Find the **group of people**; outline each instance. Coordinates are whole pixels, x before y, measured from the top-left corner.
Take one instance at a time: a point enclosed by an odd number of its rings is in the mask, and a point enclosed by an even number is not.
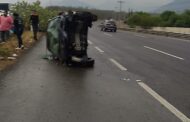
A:
[[[24,29],[24,24],[23,20],[19,15],[18,13],[13,13],[12,16],[7,14],[9,13],[6,10],[3,15],[0,16],[0,25],[1,39],[0,43],[5,43],[7,38],[8,37],[9,37],[10,32],[14,32],[14,34],[16,34],[18,42],[18,47],[15,49],[24,49],[23,41],[22,40],[22,36]],[[39,23],[39,17],[36,11],[34,10],[33,10],[31,15],[30,16],[30,20],[29,20],[32,26],[33,33],[35,41],[36,39],[37,41],[37,35]]]

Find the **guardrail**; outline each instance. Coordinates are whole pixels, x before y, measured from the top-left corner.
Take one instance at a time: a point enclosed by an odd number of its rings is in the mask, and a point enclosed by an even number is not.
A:
[[[168,32],[160,31],[156,31],[149,29],[143,29],[129,28],[118,28],[121,30],[129,31],[143,33],[153,34],[156,35],[160,35],[164,36],[173,37],[179,38],[186,39],[190,40],[190,34],[184,34],[178,33]]]

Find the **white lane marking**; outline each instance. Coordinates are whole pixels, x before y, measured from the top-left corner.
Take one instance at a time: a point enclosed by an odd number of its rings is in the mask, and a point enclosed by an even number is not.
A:
[[[184,60],[184,58],[179,57],[165,52],[163,51],[161,51],[157,49],[152,48],[147,46],[144,46],[145,48],[158,52],[172,57],[182,60]]]
[[[141,35],[136,35],[134,36],[145,38],[145,36]]]
[[[95,47],[95,49],[97,49],[100,53],[104,53],[104,51],[98,47]]]
[[[103,33],[106,35],[112,37],[112,35],[107,33]]]
[[[93,43],[89,40],[88,41],[88,42],[91,46]]]
[[[190,122],[190,119],[181,112],[176,108],[172,105],[166,100],[153,90],[147,85],[146,84],[142,82],[138,82],[139,85],[152,96],[157,100],[171,112],[177,117],[181,120],[183,121],[181,122]]]
[[[121,70],[123,71],[127,71],[127,69],[123,66],[120,64],[115,60],[111,58],[109,60],[114,64]]]

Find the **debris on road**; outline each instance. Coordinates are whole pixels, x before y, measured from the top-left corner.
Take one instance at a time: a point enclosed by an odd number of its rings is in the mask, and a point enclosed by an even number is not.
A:
[[[18,55],[14,53],[12,56],[15,57],[19,56]]]
[[[123,78],[120,80],[127,81],[127,79],[125,78]]]
[[[16,60],[16,58],[14,57],[7,57],[8,60]]]

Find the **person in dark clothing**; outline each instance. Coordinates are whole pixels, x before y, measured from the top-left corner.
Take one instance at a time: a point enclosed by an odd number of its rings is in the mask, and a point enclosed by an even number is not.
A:
[[[18,42],[18,47],[15,49],[24,49],[22,38],[22,36],[24,28],[23,21],[21,17],[20,18],[19,14],[15,13],[13,13],[14,21],[14,32],[17,36]]]
[[[31,15],[30,16],[30,22],[32,26],[33,31],[34,39],[37,40],[37,34],[39,27],[39,16],[35,10],[33,10]]]

